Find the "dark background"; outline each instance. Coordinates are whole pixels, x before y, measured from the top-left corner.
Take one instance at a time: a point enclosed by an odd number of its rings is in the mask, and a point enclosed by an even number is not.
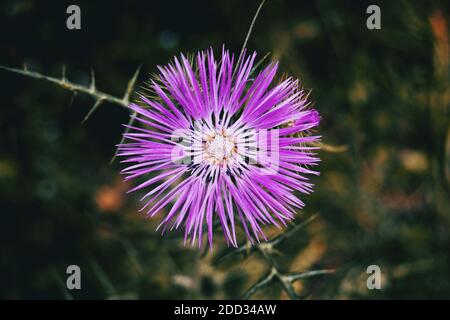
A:
[[[450,218],[449,39],[449,1],[354,1],[308,0],[302,1],[268,0],[261,12],[248,45],[248,49],[258,51],[260,57],[271,51],[270,59],[280,60],[281,71],[300,78],[323,118],[320,129],[325,146],[321,153],[320,177],[313,178],[317,192],[305,198],[306,208],[297,217],[298,224],[317,212],[318,218],[284,242],[274,254],[282,270],[287,272],[334,268],[336,273],[296,282],[293,287],[301,297],[316,299],[389,298],[450,298],[449,237]],[[128,117],[128,110],[106,102],[85,124],[79,124],[95,101],[82,93],[73,98],[71,92],[51,84],[0,70],[0,297],[10,299],[45,298],[239,298],[246,289],[267,271],[267,263],[256,254],[247,257],[237,256],[218,264],[213,262],[225,249],[219,235],[213,253],[183,247],[178,234],[162,237],[154,231],[159,219],[148,220],[138,213],[138,195],[124,195],[130,186],[122,182],[119,172],[123,167],[119,162],[109,163]],[[5,0],[0,3],[0,65],[20,68],[25,62],[29,69],[57,77],[65,63],[68,79],[89,86],[90,69],[95,69],[97,88],[121,98],[134,71],[142,63],[138,84],[148,79],[158,64],[164,64],[179,52],[188,53],[212,47],[218,52],[223,44],[238,54],[259,1],[57,1]],[[82,291],[65,290],[66,266],[78,264],[82,271]],[[383,274],[382,290],[367,290],[365,269],[372,264],[379,265]],[[81,7],[82,30],[72,32],[66,28],[66,9],[72,3]],[[366,8],[370,3],[381,6],[382,30],[366,29]],[[252,297],[257,298],[288,298],[275,282]],[[267,233],[274,236],[279,231],[268,228]]]

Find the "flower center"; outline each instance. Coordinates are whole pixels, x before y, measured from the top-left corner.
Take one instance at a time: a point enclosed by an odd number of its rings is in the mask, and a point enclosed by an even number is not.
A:
[[[235,145],[229,138],[219,134],[214,136],[211,140],[207,141],[206,146],[206,152],[208,156],[217,162],[223,162],[227,160],[232,156],[235,146]]]

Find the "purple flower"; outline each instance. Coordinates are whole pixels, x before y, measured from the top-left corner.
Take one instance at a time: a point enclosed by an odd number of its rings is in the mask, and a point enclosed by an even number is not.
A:
[[[141,199],[146,202],[143,208],[150,217],[164,211],[164,216],[158,228],[177,228],[183,224],[185,229],[185,242],[189,239],[192,245],[196,242],[201,246],[204,232],[208,234],[209,244],[212,248],[214,222],[220,223],[228,245],[237,246],[235,223],[240,222],[251,243],[265,237],[260,225],[269,224],[284,226],[293,219],[297,208],[303,208],[304,203],[297,197],[298,193],[311,193],[313,187],[306,175],[319,173],[310,169],[320,161],[314,152],[318,148],[310,145],[320,138],[310,134],[310,130],[319,124],[320,117],[317,111],[309,107],[307,98],[297,79],[290,77],[278,82],[274,81],[278,67],[278,63],[271,63],[257,74],[253,71],[256,54],[246,55],[236,67],[233,55],[223,48],[220,61],[216,61],[212,49],[188,59],[182,55],[166,66],[158,67],[159,73],[149,84],[149,94],[141,94],[140,99],[144,106],[130,105],[140,126],[127,126],[130,130],[125,135],[126,143],[119,145],[119,155],[126,158],[122,162],[132,164],[121,172],[126,175],[126,180],[144,176],[146,180],[128,192],[145,189],[146,194]]]

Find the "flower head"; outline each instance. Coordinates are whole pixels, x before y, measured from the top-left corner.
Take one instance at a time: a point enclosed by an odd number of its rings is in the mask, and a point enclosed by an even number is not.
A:
[[[318,148],[308,144],[320,138],[310,134],[310,130],[318,125],[320,118],[316,110],[309,107],[307,97],[296,79],[290,77],[278,82],[274,81],[278,67],[278,63],[271,63],[256,74],[254,68],[256,53],[245,56],[236,66],[234,62],[234,56],[223,48],[220,61],[216,61],[212,49],[206,52],[200,52],[190,60],[182,55],[166,66],[158,67],[159,72],[149,84],[150,95],[140,94],[141,105],[131,104],[134,116],[140,126],[128,126],[129,132],[125,133],[126,143],[119,145],[119,155],[126,158],[122,162],[132,164],[122,171],[127,180],[142,177],[146,179],[130,191],[146,190],[142,200],[147,202],[142,209],[152,216],[164,211],[160,227],[164,230],[185,226],[185,242],[189,239],[193,245],[197,240],[200,247],[205,231],[211,247],[213,239],[213,226],[217,222],[222,228],[227,244],[237,246],[235,226],[239,221],[251,242],[265,237],[261,228],[263,224],[285,225],[294,218],[296,210],[304,206],[297,193],[310,193],[313,188],[306,175],[318,173],[310,168],[319,162],[314,150]]]

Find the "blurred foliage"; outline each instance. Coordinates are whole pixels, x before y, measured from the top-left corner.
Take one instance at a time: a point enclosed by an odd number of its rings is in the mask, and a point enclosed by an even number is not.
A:
[[[336,273],[296,281],[293,288],[299,297],[315,299],[382,298],[450,298],[449,260],[450,194],[450,170],[449,1],[377,1],[382,13],[382,30],[369,31],[365,26],[368,1],[309,0],[305,1],[267,0],[257,21],[248,48],[281,61],[281,70],[300,78],[323,118],[320,130],[326,145],[321,154],[320,177],[314,178],[317,192],[304,199],[307,205],[297,219],[297,225],[317,212],[318,218],[283,242],[273,254],[283,272],[300,272],[315,269],[335,269]],[[119,162],[109,163],[128,117],[126,109],[106,103],[84,124],[80,124],[93,102],[89,97],[71,94],[50,84],[0,71],[0,213],[0,298],[107,298],[238,298],[269,270],[261,255],[235,256],[220,263],[214,262],[224,248],[220,233],[216,233],[216,247],[212,253],[182,246],[182,235],[175,233],[162,237],[155,229],[159,219],[147,219],[138,213],[139,195],[125,195],[127,187],[118,174],[122,167]],[[98,89],[120,97],[137,66],[143,63],[140,83],[178,52],[194,52],[211,46],[218,50],[223,44],[238,53],[258,3],[254,1],[96,1],[76,1],[82,12],[82,31],[70,31],[65,28],[67,1],[4,0],[0,5],[0,64],[17,68],[26,62],[29,69],[57,76],[63,64],[68,65],[67,76],[74,82],[89,85],[91,67],[95,69]],[[82,268],[82,291],[65,290],[66,266],[76,264]],[[382,290],[367,290],[365,269],[372,264],[380,265],[383,275]],[[277,282],[255,293],[252,298],[289,298]],[[267,234],[274,237],[281,231],[269,228]]]

